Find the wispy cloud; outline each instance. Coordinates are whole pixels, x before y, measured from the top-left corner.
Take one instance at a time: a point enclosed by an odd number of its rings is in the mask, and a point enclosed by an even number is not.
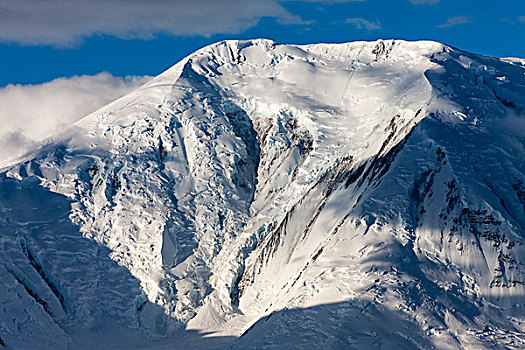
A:
[[[355,27],[360,30],[365,29],[369,31],[371,31],[380,30],[382,27],[379,21],[372,21],[362,18],[349,18],[345,20],[345,23],[353,25]]]
[[[281,0],[281,2],[308,2],[327,3],[339,3],[358,2],[364,2],[368,0]]]
[[[456,26],[456,25],[473,23],[473,20],[465,16],[457,16],[453,17],[449,17],[446,23],[435,26],[438,28],[450,28]]]
[[[34,45],[44,44],[58,46],[72,45],[91,35],[104,34],[124,38],[152,38],[161,33],[179,36],[188,36],[195,35],[208,36],[219,33],[239,33],[257,24],[262,17],[276,18],[282,23],[299,23],[300,19],[286,10],[278,0],[223,0],[219,1],[199,0],[78,0],[73,1],[63,0],[1,0],[0,5],[0,41]]]
[[[514,111],[509,110],[504,116],[500,118],[496,118],[489,122],[489,126],[507,137],[515,136],[521,138],[525,138],[525,114],[519,114]]]
[[[35,85],[9,85],[0,89],[0,153],[0,167],[31,149],[38,142],[65,128],[95,110],[130,91],[137,86],[146,82],[150,77],[131,77],[125,78],[115,77],[108,73],[102,73],[92,76],[85,75],[68,78],[59,78],[47,83]]]
[[[410,0],[411,3],[415,5],[433,4],[436,4],[440,2],[440,0]]]
[[[513,26],[520,24],[525,23],[525,16],[517,16],[515,17],[501,17],[500,20],[503,23],[509,24]]]

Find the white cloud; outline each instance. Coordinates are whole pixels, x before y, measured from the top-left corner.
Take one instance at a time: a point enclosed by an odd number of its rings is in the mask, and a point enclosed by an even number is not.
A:
[[[349,18],[345,20],[345,23],[350,24],[354,26],[358,29],[365,29],[369,31],[377,30],[381,30],[381,25],[379,21],[370,21],[366,19],[362,18]]]
[[[512,135],[517,136],[521,138],[525,138],[525,115],[519,115],[510,111],[500,122],[499,129],[503,131],[507,135]]]
[[[433,4],[436,4],[440,2],[440,0],[410,0],[411,3],[415,5]]]
[[[114,100],[147,81],[150,77],[115,77],[108,73],[101,73],[92,76],[86,75],[67,78],[59,78],[47,83],[35,85],[9,85],[0,89],[0,153],[0,167],[10,161],[28,151],[40,141],[63,129],[104,105]]]
[[[282,2],[312,2],[333,4],[334,3],[340,3],[359,2],[364,2],[368,0],[279,0]]]
[[[473,23],[473,21],[467,17],[463,16],[454,16],[456,17],[452,17],[448,18],[446,23],[437,26],[437,28],[450,28],[456,26],[456,25]]]
[[[1,0],[0,5],[0,41],[28,44],[46,44],[60,46],[73,45],[89,35],[104,34],[125,38],[151,38],[160,33],[183,36],[194,35],[208,36],[218,33],[239,33],[253,26],[263,17],[274,17],[282,23],[300,23],[302,19],[291,14],[276,0],[216,0],[69,0]]]

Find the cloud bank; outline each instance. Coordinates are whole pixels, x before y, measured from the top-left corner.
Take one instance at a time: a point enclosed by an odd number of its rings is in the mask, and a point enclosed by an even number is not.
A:
[[[282,24],[305,24],[309,23],[286,9],[282,4],[296,2],[314,2],[328,4],[356,2],[366,2],[366,0],[192,0],[24,0],[0,0],[0,42],[8,42],[26,45],[50,45],[58,47],[67,47],[81,43],[84,38],[96,35],[109,35],[124,39],[150,39],[163,34],[175,36],[203,36],[208,37],[215,34],[238,34],[256,25],[263,18],[272,18]],[[378,23],[351,22],[356,26],[370,30],[377,30]],[[438,4],[441,0],[408,0],[414,5]]]
[[[296,23],[301,22],[300,18],[291,14],[276,0],[259,1],[255,0],[151,0],[147,1],[137,0],[4,0],[0,2],[0,41],[13,42],[32,45],[39,44],[62,46],[74,45],[85,37],[98,34],[112,35],[121,38],[151,38],[158,34],[164,33],[172,35],[183,36],[197,35],[208,36],[219,33],[239,33],[255,25],[262,17],[272,17],[283,23]]]
[[[88,114],[123,95],[147,81],[150,77],[115,77],[108,73],[100,73],[96,75],[75,76],[70,78],[59,78],[47,83],[36,85],[9,85],[0,89],[0,153],[0,167],[22,155],[36,146],[38,142],[64,129]]]

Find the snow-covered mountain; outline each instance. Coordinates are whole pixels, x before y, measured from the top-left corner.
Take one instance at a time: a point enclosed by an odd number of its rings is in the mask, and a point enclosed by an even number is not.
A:
[[[370,348],[471,349],[525,348],[525,68],[519,61],[477,56],[434,42],[379,41],[298,46],[277,44],[268,40],[223,41],[197,51],[134,92],[93,113],[49,141],[47,145],[6,168],[0,173],[0,343],[9,349],[184,348],[253,349],[357,349]]]

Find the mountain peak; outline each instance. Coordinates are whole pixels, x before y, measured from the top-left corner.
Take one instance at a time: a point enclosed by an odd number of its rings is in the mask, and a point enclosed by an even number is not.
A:
[[[82,344],[85,334],[105,334],[84,343],[106,347],[116,334],[144,335],[143,343],[161,341],[165,344],[260,348],[266,344],[300,348],[305,344],[289,340],[301,338],[317,347],[376,343],[457,348],[473,345],[480,348],[523,342],[520,328],[524,291],[525,186],[522,124],[525,78],[521,66],[456,50],[437,42],[389,40],[335,44],[285,45],[260,39],[219,42],[197,51],[135,91],[83,119],[31,157],[5,170],[0,179],[0,192],[4,195],[0,210],[6,260],[0,271],[11,286],[2,294],[39,324],[15,317],[14,327],[25,327],[40,339],[56,338],[60,344]],[[218,343],[206,343],[195,331],[215,333]],[[301,332],[303,320],[310,319],[313,336]],[[7,331],[6,343],[15,342],[15,328]],[[361,327],[352,320],[365,318]]]

